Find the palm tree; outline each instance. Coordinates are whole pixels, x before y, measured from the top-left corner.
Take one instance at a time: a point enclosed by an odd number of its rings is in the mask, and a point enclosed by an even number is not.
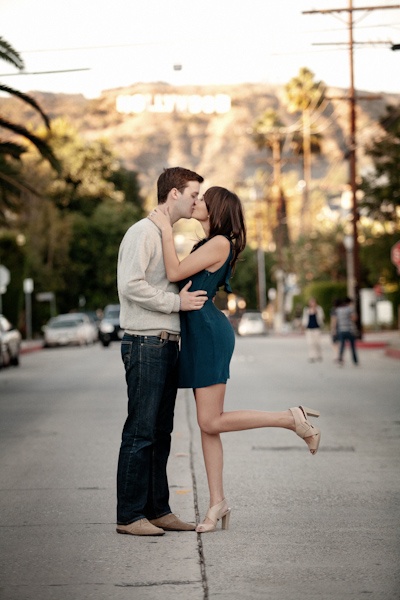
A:
[[[316,82],[314,78],[314,73],[305,67],[299,69],[299,74],[288,82],[285,87],[288,108],[289,112],[302,112],[302,121],[301,125],[303,162],[303,177],[304,181],[303,200],[301,214],[301,226],[304,227],[306,217],[309,212],[309,196],[311,177],[311,157],[314,146],[317,139],[312,133],[312,129],[311,120],[313,112],[317,110],[322,104],[325,98],[326,87],[323,82]]]
[[[19,162],[23,153],[27,151],[27,146],[17,141],[13,141],[15,136],[20,137],[34,145],[42,157],[47,160],[58,173],[61,171],[60,163],[54,155],[49,145],[42,139],[35,135],[22,125],[9,121],[0,114],[0,127],[11,134],[12,139],[0,139],[0,219],[5,220],[5,213],[7,209],[12,210],[16,209],[20,193],[24,191],[35,192],[20,176]],[[32,97],[6,85],[0,83],[0,91],[19,99],[33,107],[42,118],[48,131],[50,131],[50,120],[38,104]],[[22,57],[7,41],[0,37],[0,59],[11,64],[21,71],[25,67]]]
[[[278,253],[278,261],[281,266],[282,260],[282,251],[283,247],[288,247],[290,239],[286,213],[286,199],[282,188],[281,179],[282,155],[282,149],[287,135],[287,131],[275,110],[270,108],[265,111],[255,123],[253,129],[253,140],[259,149],[266,149],[272,152],[273,179],[272,192],[272,200],[275,207],[276,205],[276,217],[277,225],[274,229],[273,234],[277,245]]]

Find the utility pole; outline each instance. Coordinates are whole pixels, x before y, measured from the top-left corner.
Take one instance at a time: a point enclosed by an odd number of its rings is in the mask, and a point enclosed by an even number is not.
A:
[[[347,8],[340,8],[304,11],[301,14],[328,14],[348,12],[348,25],[349,39],[348,43],[349,51],[350,82],[348,99],[349,103],[349,130],[350,128],[348,157],[349,159],[349,175],[352,197],[352,219],[353,239],[354,243],[353,250],[354,292],[354,299],[357,310],[358,318],[358,328],[361,336],[362,332],[361,323],[360,300],[361,273],[359,255],[358,232],[358,225],[359,215],[357,201],[357,183],[356,150],[357,146],[356,137],[356,98],[354,82],[354,46],[353,31],[354,27],[353,18],[353,12],[358,11],[366,11],[392,9],[400,8],[400,5],[392,5],[353,7],[353,0],[349,0]]]

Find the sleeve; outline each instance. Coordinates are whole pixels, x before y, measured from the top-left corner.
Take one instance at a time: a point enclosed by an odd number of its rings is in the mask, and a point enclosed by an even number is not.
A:
[[[121,244],[118,260],[118,289],[120,294],[127,299],[129,303],[134,303],[147,310],[169,314],[173,312],[179,312],[180,306],[180,298],[177,293],[171,292],[153,286],[146,280],[146,273],[155,249],[155,239],[143,230],[137,232],[126,237]]]

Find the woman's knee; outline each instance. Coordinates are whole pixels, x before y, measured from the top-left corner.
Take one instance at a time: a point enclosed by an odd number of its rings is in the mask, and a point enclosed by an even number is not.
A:
[[[202,432],[207,434],[212,435],[219,433],[219,431],[216,422],[208,417],[200,417],[199,415],[198,420],[198,424]]]

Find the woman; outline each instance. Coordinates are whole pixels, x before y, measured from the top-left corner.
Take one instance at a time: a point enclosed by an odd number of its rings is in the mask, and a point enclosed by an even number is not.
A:
[[[181,314],[180,387],[193,388],[197,410],[197,418],[201,431],[201,438],[210,496],[210,506],[204,521],[195,528],[200,533],[215,531],[218,520],[222,518],[222,529],[228,528],[230,509],[223,490],[223,452],[220,433],[266,427],[278,427],[292,430],[305,440],[312,454],[317,453],[321,432],[307,421],[307,415],[320,416],[317,411],[300,407],[280,412],[270,412],[247,410],[224,412],[223,408],[230,361],[233,352],[235,339],[233,329],[223,313],[216,308],[213,299],[219,287],[224,286],[226,291],[230,291],[229,280],[238,258],[246,243],[246,233],[241,204],[237,195],[222,187],[212,187],[205,192],[204,197],[196,201],[192,217],[199,221],[205,233],[205,239],[196,244],[191,254],[181,261],[177,257],[170,220],[161,207],[154,209],[148,217],[161,229],[165,265],[168,278],[182,287],[188,280],[192,281],[191,291],[198,289],[208,290],[208,299],[201,310]]]
[[[324,324],[324,313],[322,307],[318,305],[316,299],[312,297],[308,302],[308,306],[303,309],[302,326],[306,331],[306,336],[308,348],[308,354],[309,362],[322,361],[321,336],[321,330]]]

